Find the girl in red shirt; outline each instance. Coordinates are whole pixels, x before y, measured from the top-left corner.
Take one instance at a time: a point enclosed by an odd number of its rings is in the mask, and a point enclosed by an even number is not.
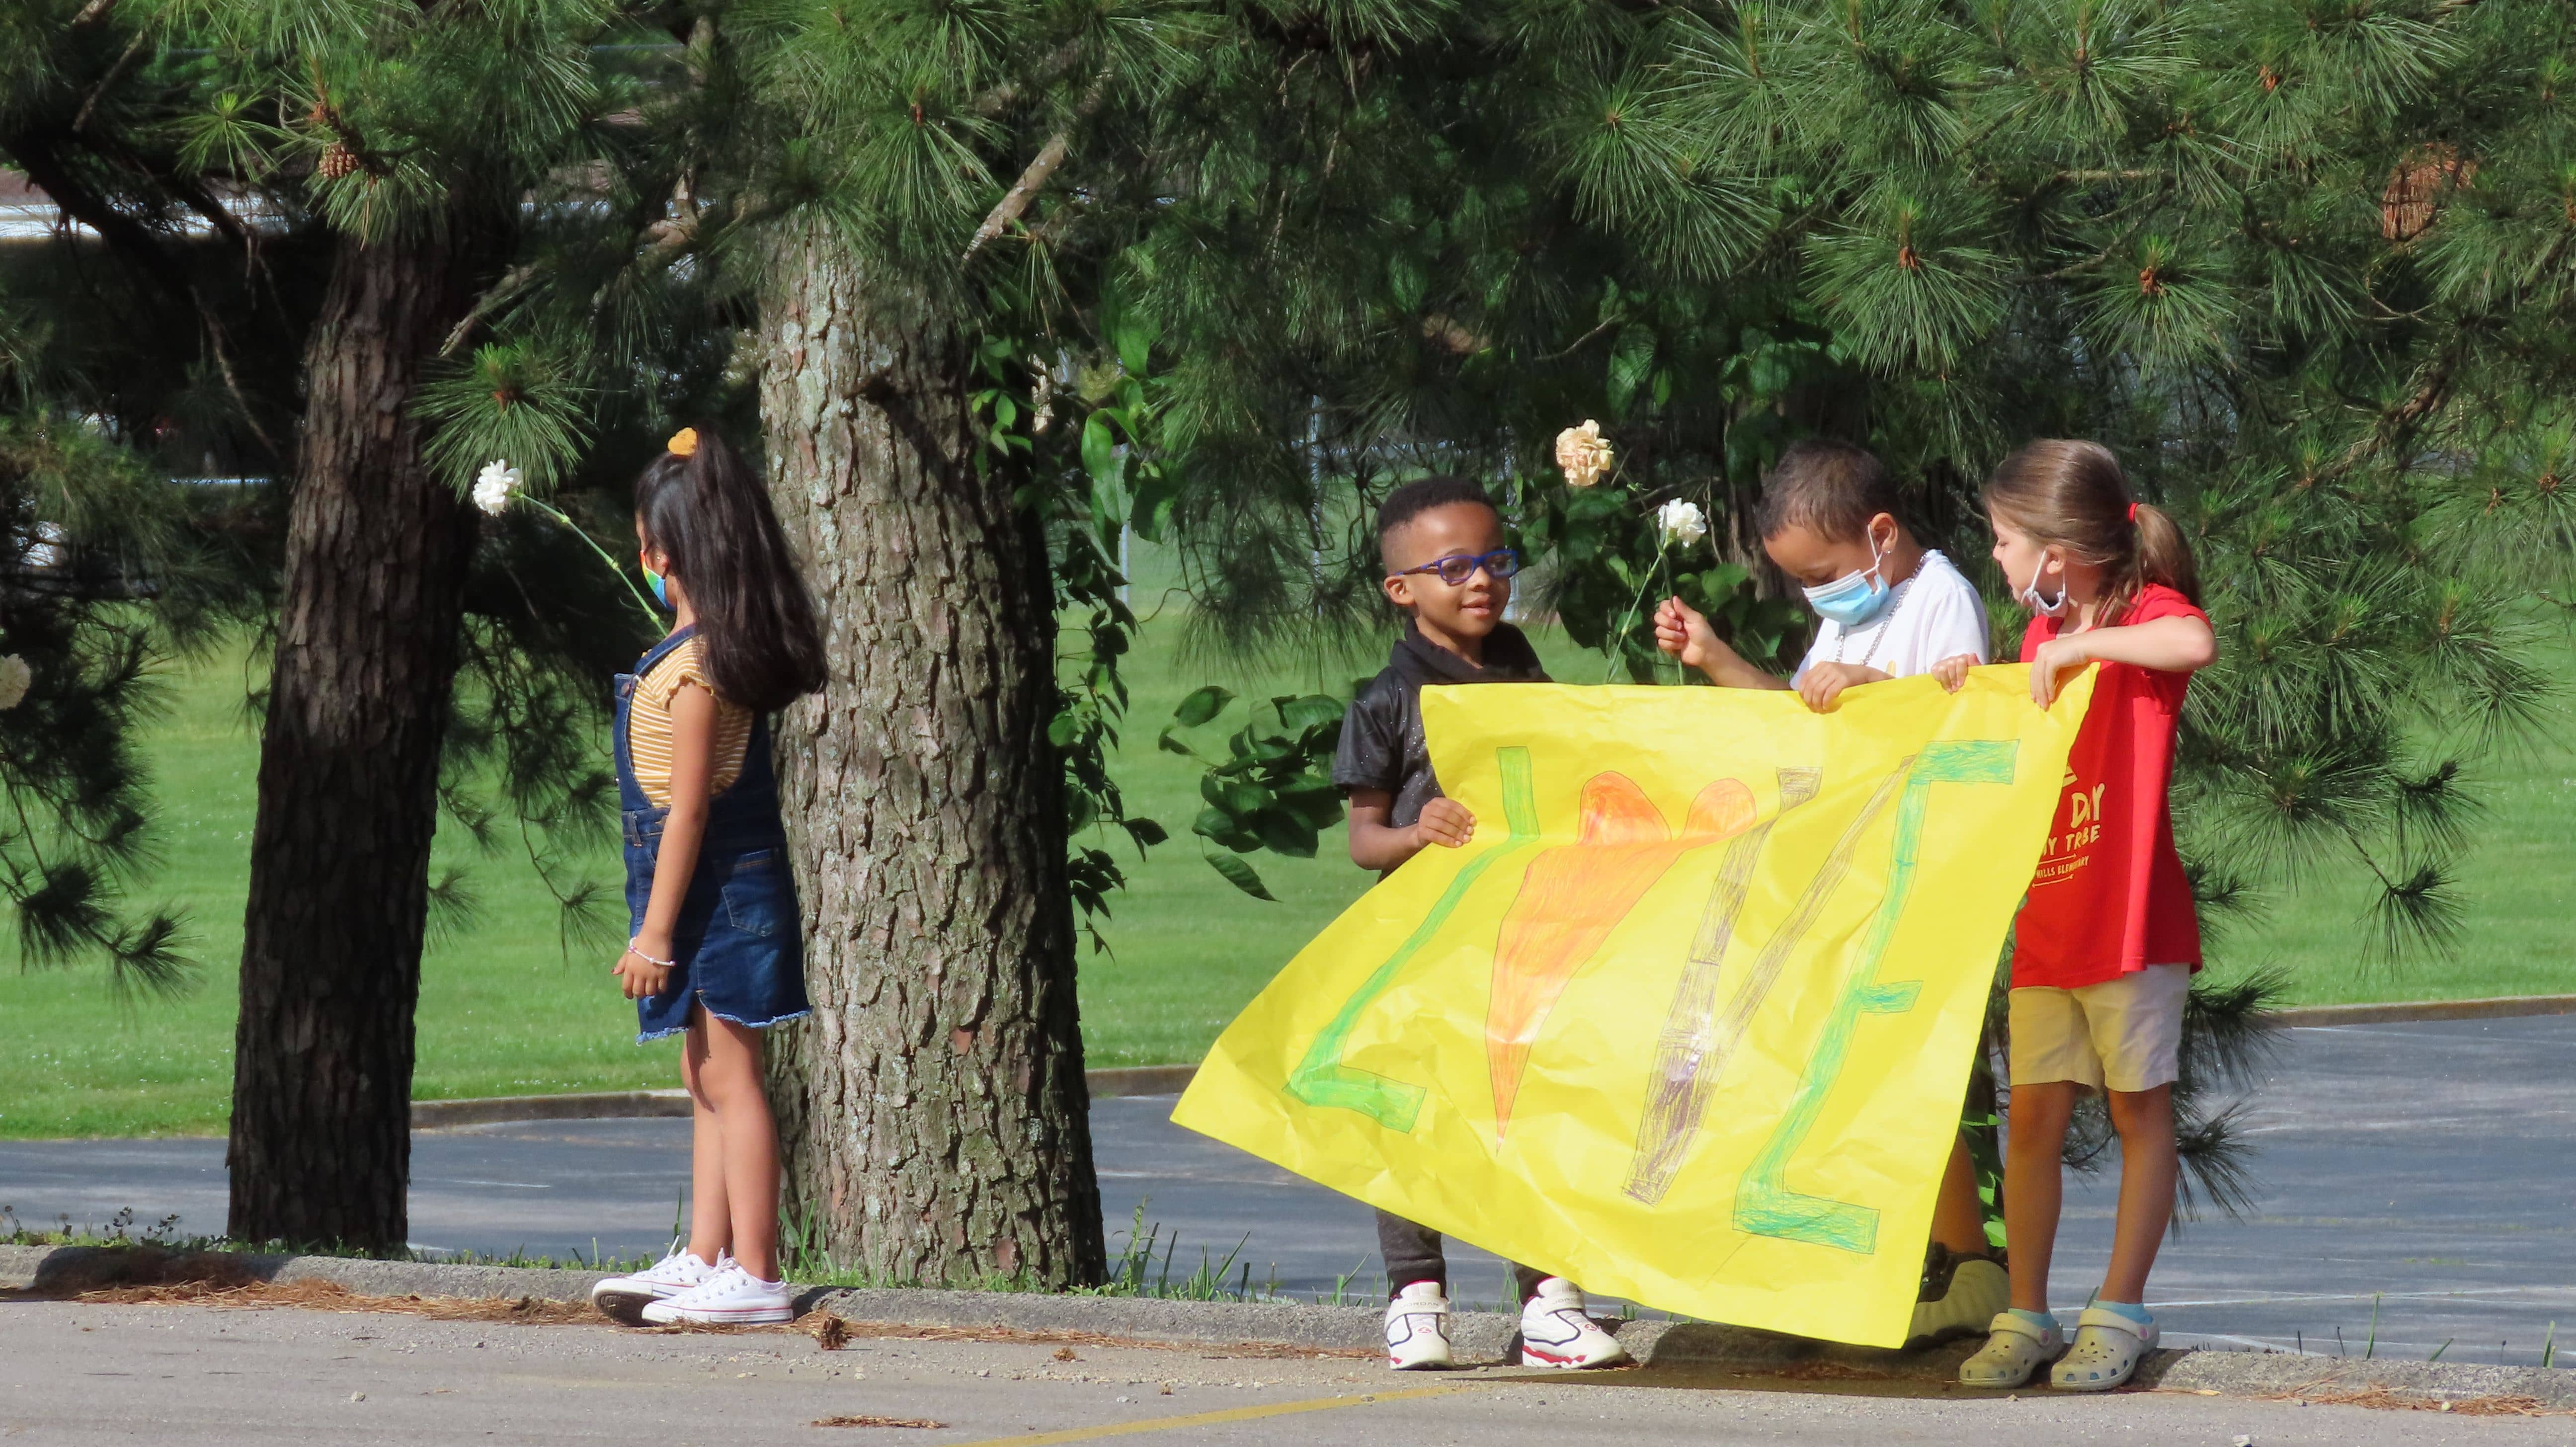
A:
[[[2171,1098],[2189,979],[2202,960],[2195,911],[2174,843],[2167,794],[2179,716],[2191,673],[2216,659],[2216,638],[2199,603],[2195,563],[2179,528],[2157,508],[2134,502],[2113,454],[2091,442],[2053,440],[2030,443],[2000,465],[1982,494],[1997,541],[1992,555],[2034,617],[2022,644],[2035,702],[2046,707],[2073,671],[2099,664],[2090,706],[2069,757],[2066,789],[2016,927],[2010,1014],[2011,1093],[2004,1202],[2013,1308],[1993,1321],[1988,1345],[1962,1365],[1963,1384],[2017,1388],[2055,1357],[2054,1386],[2101,1391],[2124,1384],[2159,1334],[2143,1303],[2145,1281],[2171,1217],[2178,1171]],[[2048,1274],[2062,1197],[2062,1143],[2079,1096],[2102,1090],[2122,1147],[2114,1248],[2097,1299],[2081,1313],[2071,1345],[2048,1307]],[[1936,669],[1954,689],[1971,660],[1955,659]]]

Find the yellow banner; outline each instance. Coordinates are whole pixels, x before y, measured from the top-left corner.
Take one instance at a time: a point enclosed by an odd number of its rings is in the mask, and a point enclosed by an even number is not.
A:
[[[1694,688],[1509,685],[1425,689],[1422,708],[1437,777],[1478,820],[1470,845],[1427,848],[1320,933],[1222,1034],[1173,1119],[1369,1203],[1603,1293],[1694,1317],[1865,1344],[1900,1345],[1916,1293],[1937,1185],[1953,1138],[1998,951],[2049,830],[2074,733],[2090,694],[2089,670],[2044,714],[2031,703],[2024,666],[1978,668],[1956,696],[1924,676],[1847,692],[1835,714],[1813,715],[1790,693]]]

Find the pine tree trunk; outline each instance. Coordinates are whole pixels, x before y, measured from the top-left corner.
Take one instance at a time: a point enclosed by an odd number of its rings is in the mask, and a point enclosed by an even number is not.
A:
[[[418,986],[439,765],[475,523],[471,509],[421,462],[422,427],[409,412],[421,367],[468,305],[485,265],[455,242],[342,239],[306,358],[307,401],[286,550],[284,589],[259,778],[241,973],[230,1150],[232,1238],[399,1249],[406,1243],[409,1113]]]
[[[787,1154],[788,1212],[838,1258],[889,1279],[944,1283],[1010,1275],[1042,1287],[1094,1283],[1105,1269],[1100,1209],[1087,1125],[1059,759],[1045,736],[1054,707],[1052,589],[1041,528],[975,466],[966,342],[924,309],[878,293],[845,249],[809,231],[782,243],[762,305],[764,429],[772,498],[807,567],[828,638],[831,685],[784,716],[778,748],[783,802],[807,919],[813,1019],[779,1035],[773,1092]]]

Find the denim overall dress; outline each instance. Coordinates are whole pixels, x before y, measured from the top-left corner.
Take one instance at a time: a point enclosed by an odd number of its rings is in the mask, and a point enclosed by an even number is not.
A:
[[[802,975],[800,911],[787,862],[765,715],[755,721],[738,779],[709,800],[706,828],[693,875],[672,937],[674,967],[662,994],[638,1001],[639,1043],[685,1032],[693,1005],[702,1003],[709,1014],[752,1028],[765,1028],[811,1013]],[[695,633],[694,626],[675,632],[643,656],[633,673],[616,676],[615,748],[632,938],[643,924],[668,808],[651,805],[635,774],[628,735],[638,681]]]

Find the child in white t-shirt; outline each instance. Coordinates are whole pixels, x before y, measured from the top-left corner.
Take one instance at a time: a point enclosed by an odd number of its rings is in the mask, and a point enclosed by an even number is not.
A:
[[[1795,690],[1818,712],[1830,711],[1844,688],[1929,672],[1943,659],[1963,654],[1990,662],[1985,612],[1978,592],[1942,553],[1922,547],[1898,517],[1895,485],[1873,454],[1849,444],[1811,438],[1791,445],[1766,477],[1757,523],[1768,556],[1804,593],[1807,605],[1820,619],[1819,631],[1794,676],[1786,681],[1745,661],[1715,635],[1704,617],[1672,597],[1656,612],[1659,645],[1721,686]]]
[[[1845,688],[1932,672],[1945,659],[1965,655],[1982,664],[1990,660],[1985,612],[1978,592],[1942,553],[1922,547],[1901,520],[1895,483],[1872,453],[1850,444],[1812,438],[1791,445],[1766,477],[1757,522],[1768,556],[1802,591],[1821,624],[1811,647],[1789,681],[1751,665],[1716,636],[1704,616],[1670,597],[1654,619],[1659,646],[1722,687],[1795,689],[1816,712],[1831,712]],[[1971,1158],[1963,1140],[1955,1144],[1936,1206],[1922,1291],[1914,1314],[1910,1345],[1978,1334],[2009,1304],[2006,1272],[1988,1251]]]

